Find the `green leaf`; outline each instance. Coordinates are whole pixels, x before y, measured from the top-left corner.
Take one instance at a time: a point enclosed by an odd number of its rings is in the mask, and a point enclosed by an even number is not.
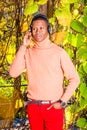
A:
[[[80,92],[81,96],[85,98],[86,100],[87,98],[87,88],[85,83],[82,83],[80,86]]]
[[[55,18],[53,17],[49,19],[49,22],[53,25],[55,25]]]
[[[84,15],[87,15],[87,6],[85,6],[84,9]]]
[[[80,47],[77,51],[77,58],[79,58],[79,56],[81,61],[87,60],[87,45],[84,45]],[[87,43],[86,42],[86,44],[87,44]]]
[[[33,0],[30,4],[28,1],[28,5],[27,3],[24,13],[25,16],[27,17],[27,16],[32,14],[38,11],[38,5],[34,2],[33,4]]]
[[[79,118],[76,123],[77,126],[83,128],[84,128],[86,123],[86,119],[84,118]]]
[[[55,11],[55,15],[57,18],[60,14],[61,16],[62,10],[56,9]]]
[[[77,47],[80,47],[83,43],[84,45],[84,38],[82,34],[78,34],[76,35],[77,39]]]
[[[66,50],[69,55],[71,58],[72,60],[72,58],[74,54],[73,55],[73,50],[72,50],[69,48],[66,49]]]
[[[86,74],[87,72],[87,61],[83,63],[83,69],[85,72]]]
[[[77,2],[77,0],[62,0],[62,3],[66,3],[67,5],[67,3],[71,4]]]
[[[78,32],[84,32],[84,27],[82,23],[78,21],[74,20],[72,20],[71,25],[70,25],[72,29]]]
[[[36,3],[39,5],[43,5],[46,4],[48,0],[40,0]]]
[[[71,3],[76,3],[78,1],[76,0],[68,0],[70,4]]]
[[[82,18],[83,25],[86,27],[87,27],[87,15],[84,15]]]
[[[68,40],[69,44],[70,44],[75,47],[76,47],[77,44],[77,40],[76,35],[69,33],[68,34]]]
[[[87,99],[85,99],[81,97],[79,102],[80,104],[80,109],[83,110],[87,105]]]
[[[76,47],[77,43],[77,39],[75,35],[73,34],[72,33],[71,45],[75,47]]]

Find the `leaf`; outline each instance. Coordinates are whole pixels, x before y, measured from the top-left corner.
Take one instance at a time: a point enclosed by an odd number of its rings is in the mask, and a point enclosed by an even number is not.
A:
[[[87,15],[87,6],[85,6],[84,9],[84,15]]]
[[[77,0],[61,0],[61,3],[71,3],[69,4],[77,2]]]
[[[78,21],[74,20],[72,20],[71,25],[70,25],[72,29],[78,32],[84,32],[84,27],[82,23]]]
[[[51,35],[51,38],[53,42],[57,44],[61,44],[63,41],[66,35],[66,32],[64,31],[60,31],[62,32],[57,32]]]
[[[81,83],[80,88],[80,92],[81,96],[87,99],[87,88],[85,83]]]
[[[21,32],[24,32],[28,30],[28,23],[26,22],[24,22],[21,28]]]
[[[83,128],[84,128],[86,123],[86,119],[84,118],[79,118],[76,123],[77,126]]]
[[[72,48],[65,48],[71,59],[72,59],[73,55],[74,57],[73,50],[70,49]]]
[[[76,35],[72,34],[73,33],[68,33],[68,43],[73,46],[76,47],[77,41]]]
[[[79,101],[79,105],[80,103],[79,108],[81,110],[83,110],[87,105],[87,99],[84,99],[82,96]]]
[[[35,2],[33,3],[34,2],[29,3],[28,1],[28,5],[27,3],[24,13],[25,16],[27,17],[27,16],[32,14],[38,11],[38,6]]]
[[[53,25],[55,25],[55,18],[53,17],[49,19],[49,22]]]
[[[69,12],[67,8],[64,8],[60,10],[57,9],[55,12],[55,15],[57,18],[60,25],[69,27],[71,22],[72,16],[70,12],[70,10]]]
[[[79,47],[84,44],[84,39],[83,35],[78,33],[76,36],[77,38],[77,47]]]
[[[27,19],[28,20],[23,21],[22,25],[21,26],[21,32],[24,32],[28,30],[31,23],[32,17],[34,16],[30,15]]]
[[[84,15],[82,18],[83,25],[86,27],[87,27],[87,15]]]
[[[87,60],[87,42],[86,45],[81,46],[77,51],[77,58],[79,58],[79,56],[81,61]]]
[[[73,34],[72,33],[71,45],[75,47],[76,47],[77,43],[77,39],[75,35]]]
[[[36,3],[39,5],[43,5],[46,4],[48,0],[40,0]]]
[[[83,69],[85,72],[86,74],[87,72],[87,61],[83,63]]]

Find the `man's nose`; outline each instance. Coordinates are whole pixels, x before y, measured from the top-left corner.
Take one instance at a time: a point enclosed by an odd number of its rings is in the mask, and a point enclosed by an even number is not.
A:
[[[38,29],[37,28],[36,33],[39,33],[40,31],[40,29]]]

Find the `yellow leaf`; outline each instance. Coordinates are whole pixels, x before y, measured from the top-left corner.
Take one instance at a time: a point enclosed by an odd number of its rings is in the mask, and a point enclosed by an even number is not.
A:
[[[3,31],[0,30],[0,35],[4,35]]]
[[[58,19],[60,25],[70,27],[71,20],[72,18],[71,14],[65,15],[66,14],[62,14],[56,18]]]
[[[36,3],[39,5],[43,5],[46,4],[48,0],[40,0]]]
[[[24,32],[28,30],[28,23],[26,22],[24,22],[21,28],[21,32]]]
[[[23,107],[23,103],[21,99],[17,99],[15,105],[16,110],[18,108],[19,108]]]
[[[65,4],[70,3],[70,4],[73,3],[77,2],[77,0],[60,0],[61,3],[67,3]]]
[[[25,9],[24,14],[27,18],[28,15],[30,15],[38,11],[38,6],[36,2],[35,2],[31,4],[28,3],[28,4]]]
[[[52,41],[56,44],[61,44],[63,41],[66,35],[66,32],[64,31],[60,31],[62,32],[57,32],[52,34],[51,37]]]
[[[67,6],[61,9],[63,10],[58,10],[58,8],[55,12],[55,14],[58,20],[58,22],[60,25],[70,27],[71,19],[72,21],[72,16],[68,8],[70,7],[67,5],[65,5]]]

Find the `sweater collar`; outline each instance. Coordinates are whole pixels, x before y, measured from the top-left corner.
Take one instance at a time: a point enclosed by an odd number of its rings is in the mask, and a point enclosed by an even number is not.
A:
[[[47,49],[51,47],[51,45],[52,45],[50,40],[49,39],[49,34],[42,42],[38,42],[34,40],[34,44],[35,42],[34,47],[34,48],[41,49]]]

